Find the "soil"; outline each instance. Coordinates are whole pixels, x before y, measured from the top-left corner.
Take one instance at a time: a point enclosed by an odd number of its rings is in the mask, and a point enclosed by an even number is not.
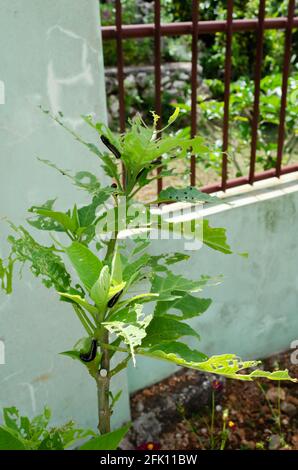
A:
[[[161,382],[134,394],[131,399],[133,424],[133,429],[129,436],[129,448],[173,450],[220,449],[221,445],[224,449],[245,450],[298,450],[298,384],[290,382],[277,382],[266,380],[251,382],[244,382],[230,379],[222,381],[220,377],[209,376],[193,370],[182,370]],[[298,378],[298,366],[291,363],[292,350],[264,360],[265,370],[288,369],[292,377]],[[212,433],[212,401],[214,397],[214,428]],[[222,431],[225,425],[226,431]]]

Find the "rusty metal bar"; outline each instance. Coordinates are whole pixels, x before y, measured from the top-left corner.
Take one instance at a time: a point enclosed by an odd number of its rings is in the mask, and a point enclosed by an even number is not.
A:
[[[123,46],[123,42],[122,9],[121,0],[116,0],[116,32],[117,34],[116,39],[117,61],[117,76],[118,80],[119,100],[119,117],[120,131],[122,134],[125,130],[125,102],[124,79],[124,61]],[[122,181],[124,187],[126,183],[126,178],[124,165],[122,163]]]
[[[199,4],[198,0],[192,0],[192,58],[191,81],[191,137],[195,137],[197,130],[197,75],[198,53],[198,30],[199,8]],[[190,177],[190,184],[195,187],[196,179],[196,156],[191,154]]]
[[[228,180],[226,185],[226,189],[228,189],[246,184],[250,184],[248,177],[240,177]],[[276,177],[276,169],[275,168],[268,170],[255,174],[254,178],[254,182]],[[217,192],[222,190],[220,183],[216,183],[208,185],[201,188],[200,190],[207,193]],[[294,164],[281,168],[281,175],[288,174],[294,172],[298,172],[298,164]]]
[[[285,132],[285,123],[287,100],[287,95],[288,83],[290,68],[291,53],[292,39],[292,34],[295,10],[295,0],[289,0],[288,13],[288,19],[286,32],[285,37],[285,45],[284,60],[283,69],[282,88],[282,92],[280,112],[280,118],[278,134],[278,145],[276,167],[276,176],[279,177],[281,173],[282,158],[284,142]]]
[[[117,56],[117,74],[118,80],[119,98],[120,132],[124,132],[125,128],[125,103],[124,80],[124,65],[123,42],[122,10],[121,0],[116,0],[116,30],[117,34],[116,38]]]
[[[260,0],[259,9],[258,19],[259,23],[259,28],[257,38],[257,50],[256,54],[255,75],[254,98],[254,102],[252,124],[251,149],[250,161],[249,178],[249,183],[253,185],[255,172],[256,152],[257,148],[258,128],[259,114],[260,92],[260,88],[262,68],[263,51],[264,33],[264,26],[265,14],[266,0]]]
[[[159,121],[157,123],[157,129],[160,130],[162,126],[161,117],[162,111],[161,90],[161,4],[160,0],[155,0],[154,11],[155,18],[154,45],[154,53],[155,83],[155,111],[160,117]],[[162,180],[161,178],[157,180],[157,190],[159,194],[162,189]],[[161,174],[161,168],[157,168],[157,174]],[[159,136],[161,135],[159,132]]]
[[[155,28],[154,23],[146,24],[122,25],[122,39],[136,38],[153,37]],[[167,23],[161,24],[161,35],[165,36],[188,35],[192,34],[192,22],[179,22],[175,23]],[[199,21],[198,25],[199,35],[221,32],[226,32],[227,28],[227,22],[224,20],[215,20],[213,21]],[[232,32],[237,32],[258,31],[259,25],[259,19],[239,19],[232,21]],[[264,22],[264,29],[267,30],[273,29],[278,30],[286,29],[288,21],[287,17],[280,17],[278,18],[267,18]],[[106,26],[101,28],[102,34],[102,38],[105,40],[117,39],[117,26]],[[298,28],[298,17],[295,17],[293,21],[293,27]]]
[[[232,34],[233,6],[233,0],[227,0],[227,21],[226,44],[225,67],[225,75],[224,82],[225,86],[224,95],[224,105],[223,128],[223,141],[222,150],[223,154],[222,163],[222,190],[225,191],[226,187],[227,180],[228,174],[228,159],[229,131],[229,113],[230,91],[231,74],[232,58]]]

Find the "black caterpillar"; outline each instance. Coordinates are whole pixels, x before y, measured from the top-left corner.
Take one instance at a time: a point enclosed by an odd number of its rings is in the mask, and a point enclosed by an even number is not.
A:
[[[137,180],[147,171],[150,171],[154,166],[159,164],[161,163],[160,159],[157,159],[153,160],[150,164],[148,168],[146,168],[146,167],[140,170],[136,177],[136,181]]]
[[[147,168],[142,168],[144,169],[140,170],[136,177],[136,181],[137,180],[147,171]]]
[[[97,340],[93,339],[91,343],[90,349],[88,353],[81,353],[80,355],[80,359],[84,362],[90,362],[94,360],[96,356],[97,350]]]
[[[112,152],[117,159],[120,159],[121,157],[121,153],[119,151],[110,141],[105,135],[101,135],[101,140],[106,147]]]
[[[108,305],[109,308],[112,308],[116,303],[121,295],[123,291],[123,289],[117,293],[109,300],[107,305]]]

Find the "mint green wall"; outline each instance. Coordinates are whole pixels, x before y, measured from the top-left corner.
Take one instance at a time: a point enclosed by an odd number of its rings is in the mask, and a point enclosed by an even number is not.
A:
[[[297,242],[298,226],[298,178],[285,187],[285,191],[281,193],[282,183],[272,195],[272,199],[265,199],[270,188],[265,190],[262,197],[252,198],[252,193],[244,194],[240,199],[239,207],[224,209],[217,214],[206,216],[214,226],[226,226],[230,244],[236,252],[248,251],[249,259],[236,255],[224,255],[204,247],[196,252],[189,252],[191,259],[185,267],[180,266],[180,273],[196,279],[203,273],[213,276],[224,274],[222,285],[207,288],[201,294],[213,299],[211,306],[201,317],[190,323],[202,336],[199,344],[193,341],[192,345],[209,355],[225,353],[235,353],[246,359],[264,357],[290,348],[291,342],[298,337],[298,246]],[[130,367],[128,374],[130,390],[134,391],[163,378],[176,370],[171,364],[138,357],[137,368]],[[166,251],[183,250],[183,241],[158,241],[153,244],[152,252],[156,254]],[[246,198],[248,203],[242,206]]]
[[[98,160],[38,109],[39,104],[55,113],[63,111],[67,123],[91,141],[96,137],[86,127],[80,118],[81,114],[93,113],[97,119],[106,120],[106,111],[101,40],[99,33],[99,13],[97,0],[11,0],[0,3],[0,32],[1,58],[0,79],[5,85],[5,104],[0,104],[0,217],[6,216],[17,223],[23,223],[27,207],[59,195],[57,203],[61,209],[70,207],[74,200],[84,203],[83,193],[75,190],[73,186],[59,174],[37,161],[37,156],[53,161],[63,168],[75,170],[86,169],[99,172]],[[71,309],[66,307],[25,270],[22,280],[16,280],[13,296],[5,297],[1,292],[0,313],[0,338],[5,342],[6,364],[0,366],[0,407],[16,405],[25,413],[31,415],[39,411],[46,403],[52,408],[55,421],[59,422],[74,419],[84,426],[96,426],[96,392],[92,381],[81,366],[68,358],[59,356],[58,352],[70,349],[76,340],[84,334]],[[5,256],[7,228],[4,222],[0,221],[1,238],[0,245],[0,256]],[[128,415],[127,394],[123,393],[118,419],[126,419]],[[122,375],[121,384],[125,391],[126,379]],[[36,237],[43,240],[42,234],[37,232]]]

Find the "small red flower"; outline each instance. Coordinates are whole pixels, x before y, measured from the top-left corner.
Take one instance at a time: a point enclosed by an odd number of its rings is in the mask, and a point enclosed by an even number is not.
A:
[[[145,442],[141,444],[135,449],[140,450],[160,450],[161,447],[159,443],[153,442]]]
[[[212,381],[211,386],[214,391],[221,391],[223,388],[223,384],[220,380],[216,380],[216,379]]]

